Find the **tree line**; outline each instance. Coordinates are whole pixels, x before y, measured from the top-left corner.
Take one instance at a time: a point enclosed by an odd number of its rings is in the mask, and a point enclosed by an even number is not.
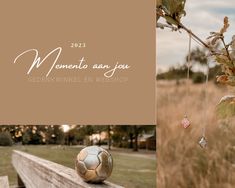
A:
[[[147,125],[132,125],[134,126],[124,125],[121,126],[117,125],[106,125],[102,126],[98,125],[70,125],[68,130],[66,132],[61,125],[5,125],[7,126],[1,125],[0,128],[0,145],[10,145],[17,144],[30,145],[48,144],[71,145],[78,145],[76,144],[85,145],[91,145],[95,144],[100,145],[108,145],[109,149],[111,149],[111,146],[120,147],[131,148],[135,151],[138,151],[139,147],[138,140],[139,136],[148,133],[152,133],[152,141],[156,141],[156,131],[155,126]],[[106,133],[105,139],[101,139],[101,137],[95,142],[89,137],[94,134],[101,135],[102,132]]]

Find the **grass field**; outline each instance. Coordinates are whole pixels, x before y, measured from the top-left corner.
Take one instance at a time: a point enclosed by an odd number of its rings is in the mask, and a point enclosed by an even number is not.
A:
[[[155,188],[156,186],[156,160],[152,157],[148,157],[148,154],[146,154],[147,157],[130,152],[121,152],[113,151],[112,154],[114,161],[114,167],[113,172],[111,176],[108,181],[122,185],[128,188],[144,188],[142,187]],[[76,156],[80,150],[80,148],[70,147],[48,146],[15,146],[11,147],[0,147],[0,176],[8,175],[9,179],[11,185],[15,185],[17,180],[16,173],[13,168],[11,164],[11,154],[13,149],[15,149],[30,153],[37,156],[41,157],[63,165],[74,169],[74,160]]]
[[[217,117],[216,112],[216,106],[222,97],[225,95],[234,93],[235,89],[223,86],[219,87],[212,83],[207,86],[208,103],[205,103],[205,84],[190,84],[189,96],[186,95],[186,86],[184,82],[178,85],[174,82],[164,81],[159,81],[157,92],[158,109],[157,118],[158,126],[157,130],[158,136],[158,161],[157,182],[158,187],[163,188],[231,188],[235,186],[235,119],[226,119],[222,120]],[[202,134],[202,128],[206,124],[206,136],[209,146],[205,149],[200,148],[198,142]],[[180,124],[186,112],[191,122],[191,126],[185,130]]]

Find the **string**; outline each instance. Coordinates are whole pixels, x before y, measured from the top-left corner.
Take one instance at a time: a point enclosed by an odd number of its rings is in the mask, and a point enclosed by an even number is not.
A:
[[[187,82],[186,97],[186,111],[185,116],[187,117],[188,108],[189,92],[190,76],[190,66],[191,62],[190,64],[191,60],[191,42],[192,36],[190,31],[189,34],[189,46],[188,51],[187,66]]]
[[[202,47],[205,47],[203,45],[194,38],[192,36],[192,38],[196,43]],[[190,33],[189,32],[189,34],[190,34]]]
[[[206,132],[206,128],[208,119],[207,114],[208,116],[208,109],[207,111],[208,107],[207,109],[208,103],[208,95],[207,90],[208,86],[209,74],[209,65],[207,61],[207,70],[206,77],[205,88],[204,92],[205,90],[205,103],[204,107],[205,111],[204,115],[205,113],[205,117],[204,120],[205,118],[205,123],[203,125],[202,132],[202,136],[205,137]]]
[[[206,127],[208,123],[207,121],[208,121],[207,113],[208,113],[207,107],[208,103],[208,96],[207,91],[209,76],[209,65],[207,61],[207,71],[206,75],[205,90],[204,89],[205,93],[205,103],[204,110],[205,108],[204,112],[205,116],[204,118],[205,122],[204,124],[203,122],[202,135],[205,139],[206,130]],[[189,53],[188,57],[187,62],[188,60],[187,67],[187,82],[188,80],[187,87],[187,100],[189,97],[189,76],[190,68],[191,52],[191,39],[192,39],[201,46],[202,46],[201,43],[197,42],[199,41],[195,39],[197,38],[193,38],[192,35],[191,31],[189,31],[191,30],[187,31],[189,35],[189,50],[188,55]],[[186,104],[186,109],[188,106],[186,102]]]

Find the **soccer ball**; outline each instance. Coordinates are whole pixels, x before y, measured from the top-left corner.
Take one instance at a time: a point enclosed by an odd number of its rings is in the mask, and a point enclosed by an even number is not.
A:
[[[113,160],[111,155],[109,152],[102,148],[97,146],[90,146],[81,150],[76,159],[76,165],[75,167],[78,174],[85,182],[95,183],[99,183],[103,181],[108,178],[111,174],[113,166]]]

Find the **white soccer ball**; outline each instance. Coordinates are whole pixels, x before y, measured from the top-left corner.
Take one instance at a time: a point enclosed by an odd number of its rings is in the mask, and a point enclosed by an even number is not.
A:
[[[99,183],[103,181],[108,178],[111,174],[113,167],[113,160],[111,155],[109,152],[102,148],[97,146],[90,146],[81,150],[79,154],[77,155],[76,164],[76,170],[78,174],[84,181],[94,183]]]

